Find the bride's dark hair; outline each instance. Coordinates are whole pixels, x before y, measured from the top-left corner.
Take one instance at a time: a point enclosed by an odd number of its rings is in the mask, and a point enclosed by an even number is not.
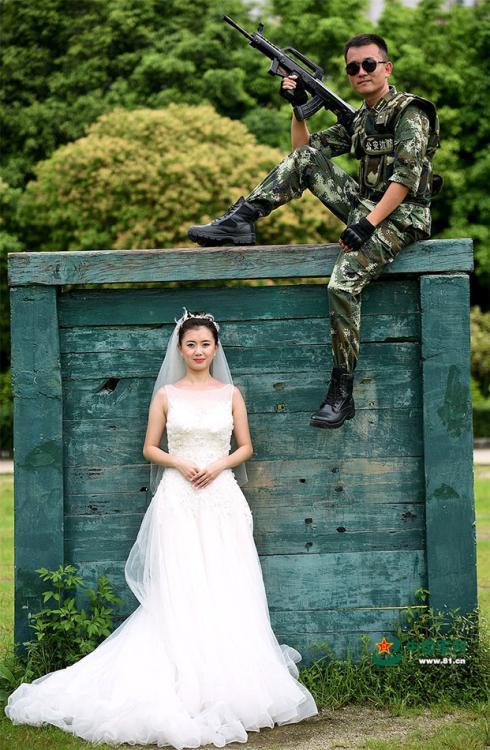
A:
[[[204,312],[194,311],[191,316],[184,321],[180,327],[178,333],[178,340],[179,346],[182,342],[182,339],[186,331],[194,329],[202,326],[208,328],[213,335],[216,344],[218,344],[218,332],[216,327],[212,321],[208,318],[200,317],[192,317],[192,315],[204,315]]]

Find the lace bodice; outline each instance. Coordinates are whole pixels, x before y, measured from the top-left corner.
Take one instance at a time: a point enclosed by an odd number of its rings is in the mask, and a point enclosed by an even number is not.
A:
[[[167,420],[166,424],[168,449],[169,453],[187,458],[202,468],[230,453],[233,424],[232,402],[234,387],[232,383],[219,388],[198,390],[183,389],[170,385],[165,385],[168,401]],[[164,473],[161,485],[161,497],[167,509],[172,508],[180,516],[183,510],[192,512],[198,516],[204,509],[212,512],[216,517],[230,517],[237,513],[243,513],[253,529],[252,513],[231,469],[224,469],[210,484],[203,488],[195,488],[176,468],[168,468]]]
[[[219,388],[194,390],[178,388],[172,385],[165,385],[168,401],[167,424],[166,423],[169,453],[188,458],[203,466],[230,453],[231,437],[233,428],[232,401],[234,385],[227,384]]]

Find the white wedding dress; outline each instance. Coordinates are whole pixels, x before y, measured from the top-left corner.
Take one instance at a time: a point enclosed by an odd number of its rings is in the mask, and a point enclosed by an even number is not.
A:
[[[299,651],[278,642],[272,630],[260,563],[253,536],[253,518],[247,502],[230,468],[222,472],[206,487],[196,490],[177,469],[166,469],[145,515],[125,566],[126,579],[141,605],[91,653],[70,666],[19,686],[11,695],[4,711],[14,724],[53,725],[91,742],[150,744],[181,749],[248,741],[247,732],[280,724],[295,723],[319,713],[313,696],[298,680]],[[232,410],[233,384],[217,388],[194,391],[166,385],[169,404],[167,426],[169,452],[190,459],[202,467],[229,453],[233,425]]]

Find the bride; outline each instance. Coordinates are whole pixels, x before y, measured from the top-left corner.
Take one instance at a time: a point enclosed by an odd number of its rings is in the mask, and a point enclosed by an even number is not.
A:
[[[236,479],[246,480],[245,461],[253,454],[245,404],[239,389],[233,384],[212,314],[186,312],[177,322],[153,391],[143,454],[150,461],[152,498],[125,566],[126,581],[141,604],[99,647],[76,663],[19,686],[10,696],[5,711],[14,724],[52,724],[87,741],[194,748],[213,743],[217,747],[248,740],[247,732],[300,721],[319,713],[313,696],[298,679],[300,652],[276,640],[271,625],[260,563],[254,541],[252,513]]]

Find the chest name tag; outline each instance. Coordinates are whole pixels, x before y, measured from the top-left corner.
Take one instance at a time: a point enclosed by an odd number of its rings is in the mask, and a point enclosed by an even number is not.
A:
[[[381,155],[394,153],[394,137],[389,135],[384,135],[382,136],[365,136],[363,143],[363,149],[366,154],[371,155]]]

